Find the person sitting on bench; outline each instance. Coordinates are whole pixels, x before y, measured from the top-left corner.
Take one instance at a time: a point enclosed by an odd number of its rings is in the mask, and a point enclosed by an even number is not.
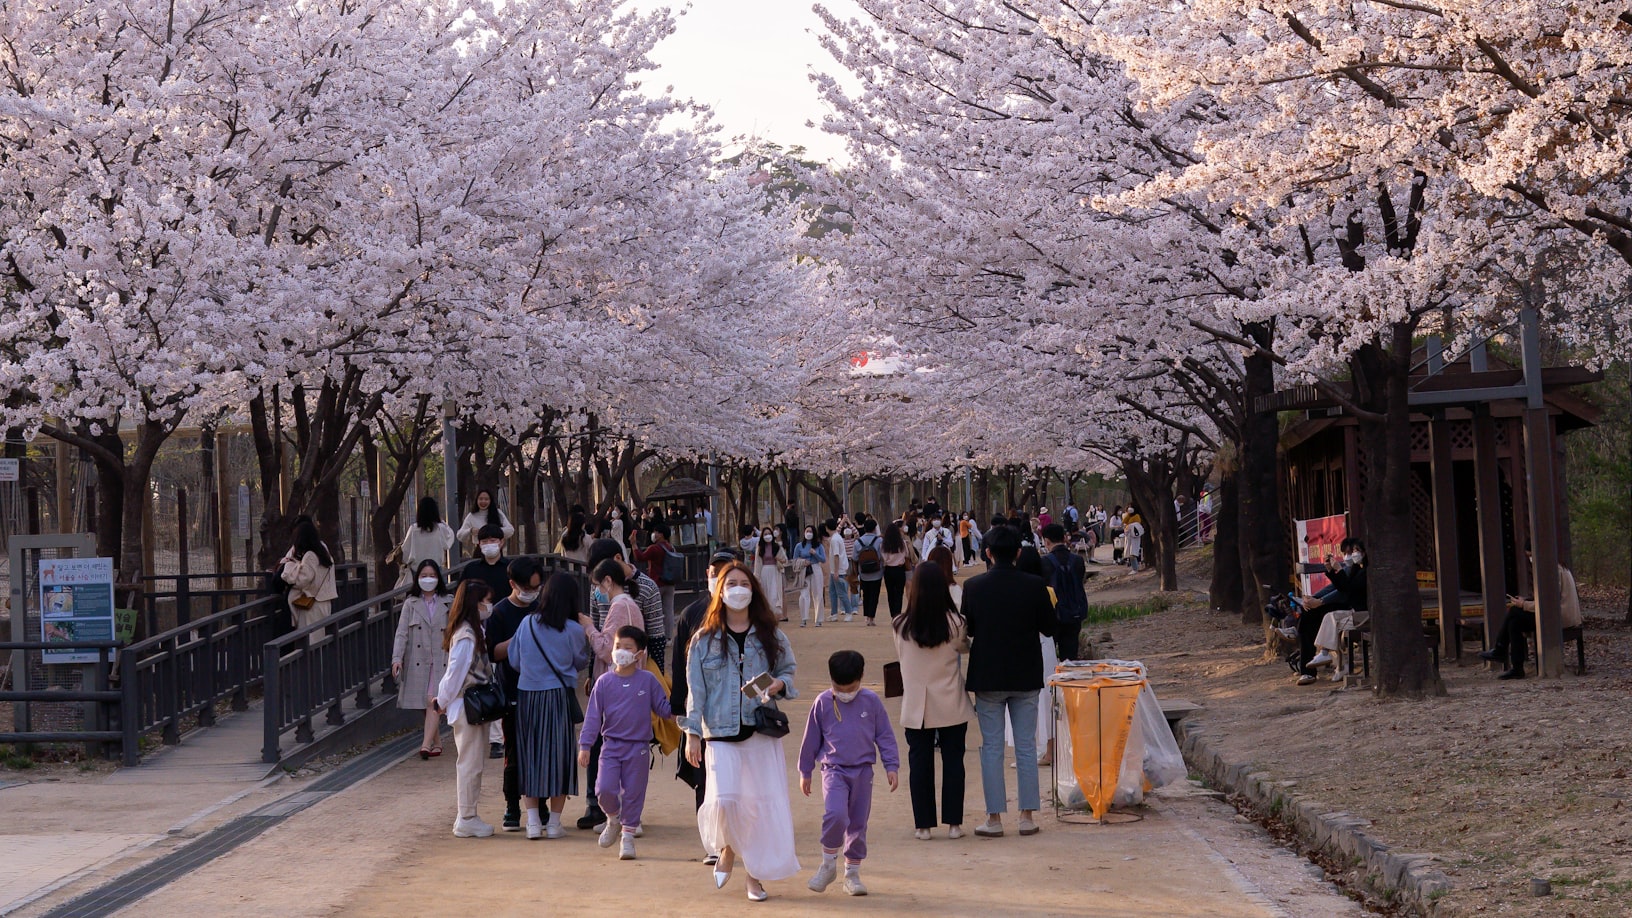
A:
[[[1509,668],[1498,675],[1498,680],[1524,679],[1524,666],[1529,654],[1526,636],[1536,632],[1536,602],[1533,596],[1525,598],[1509,596],[1507,613],[1491,648],[1480,653],[1481,658],[1492,662],[1508,661]],[[1580,602],[1575,580],[1570,570],[1560,563],[1558,567],[1560,610],[1560,622],[1563,629],[1578,628],[1582,625]],[[1527,563],[1534,564],[1531,548],[1527,544],[1525,554]]]
[[[1360,539],[1346,538],[1340,543],[1341,561],[1329,555],[1326,559],[1327,574],[1332,584],[1305,600],[1303,612],[1299,618],[1298,625],[1302,664],[1296,684],[1307,685],[1315,682],[1315,668],[1333,660],[1330,652],[1317,653],[1315,643],[1322,623],[1329,611],[1367,609],[1366,582],[1363,544]]]

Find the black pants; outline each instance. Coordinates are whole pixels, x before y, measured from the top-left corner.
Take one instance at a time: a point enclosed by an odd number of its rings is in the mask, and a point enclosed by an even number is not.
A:
[[[1334,609],[1329,606],[1322,606],[1312,610],[1305,610],[1301,615],[1297,624],[1300,645],[1301,673],[1308,675],[1315,675],[1315,669],[1309,666],[1309,661],[1316,655],[1315,640],[1322,622],[1328,612]]]
[[[883,583],[889,610],[892,621],[902,613],[904,589],[906,580],[906,569],[903,565],[899,567],[888,567],[884,569]]]
[[[516,709],[512,707],[501,718],[503,737],[504,762],[502,776],[502,785],[507,815],[517,815],[521,814],[519,772],[519,756],[517,744],[519,733],[516,721]]]
[[[863,601],[863,613],[866,620],[871,621],[876,617],[881,588],[883,584],[882,580],[863,580],[858,581]]]
[[[599,757],[602,750],[602,738],[597,737],[591,749],[589,762],[586,768],[587,806],[586,813],[602,813],[595,789],[598,772]]]
[[[1534,634],[1536,629],[1535,615],[1519,606],[1509,606],[1507,613],[1497,634],[1492,648],[1500,659],[1504,653],[1511,669],[1522,671],[1529,655],[1527,635]]]
[[[1054,638],[1057,650],[1057,659],[1062,662],[1079,659],[1079,647],[1082,622],[1076,621],[1058,621],[1056,625],[1056,632]]]
[[[934,751],[939,747],[942,766],[941,822],[950,825],[961,825],[963,821],[965,782],[964,756],[967,723],[946,727],[922,729],[906,728],[905,734],[908,746],[909,787],[916,829],[930,829],[936,825]]]
[[[963,553],[962,564],[967,565],[972,563],[975,557],[972,542],[972,537],[968,535],[961,537]]]

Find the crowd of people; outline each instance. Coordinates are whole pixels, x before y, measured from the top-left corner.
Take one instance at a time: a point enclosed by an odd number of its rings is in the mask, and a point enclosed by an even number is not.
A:
[[[1019,835],[1035,835],[1048,728],[1041,724],[1045,675],[1057,659],[1073,659],[1086,603],[1083,564],[1062,521],[1014,512],[981,525],[967,512],[954,518],[930,502],[886,523],[861,512],[800,527],[792,508],[776,525],[743,527],[739,543],[712,556],[704,594],[677,614],[660,578],[666,522],[644,521],[653,538],[639,548],[605,534],[562,541],[588,565],[593,590],[586,608],[574,576],[546,570],[534,557],[505,558],[508,525],[487,498],[451,536],[476,550],[452,591],[436,557],[413,557],[393,655],[403,706],[426,709],[422,757],[441,755],[437,725],[444,715],[452,728],[457,759],[455,836],[488,838],[496,830],[476,813],[485,758],[502,755],[503,829],[534,839],[561,839],[566,799],[584,793],[588,807],[577,823],[623,859],[635,859],[654,750],[677,751],[677,776],[694,787],[698,834],[718,888],[741,869],[749,899],[764,901],[767,884],[799,874],[784,739],[792,728],[778,704],[797,697],[795,650],[784,627],[797,607],[801,626],[820,627],[856,619],[875,626],[880,606],[886,609],[901,672],[899,708],[861,686],[870,664],[857,650],[840,650],[827,661],[829,686],[811,704],[796,759],[801,793],[822,795],[821,862],[806,885],[818,893],[839,882],[849,895],[867,894],[861,878],[877,766],[894,792],[902,767],[891,718],[902,721],[915,837],[927,840],[943,824],[950,839],[964,836],[966,728],[979,719],[984,818],[971,831],[991,838],[1006,834],[1005,735],[1015,748]],[[490,721],[467,716],[466,694],[479,687],[507,700]],[[987,569],[958,585],[958,570],[983,561]],[[444,537],[427,515],[426,539],[433,549]],[[1064,517],[1080,528],[1085,520],[1072,507]]]

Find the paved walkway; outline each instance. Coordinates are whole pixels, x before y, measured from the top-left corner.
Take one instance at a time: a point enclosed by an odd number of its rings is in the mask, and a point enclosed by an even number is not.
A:
[[[246,750],[258,749],[262,722],[258,707],[223,718],[218,726],[189,734],[180,745],[154,751],[137,768],[83,772],[68,766],[47,766],[11,774],[0,791],[0,915],[32,915],[177,848],[211,828],[291,791],[291,781],[269,777],[274,768],[251,760]]]
[[[426,763],[414,758],[319,802],[119,914],[123,915],[372,916],[477,911],[486,914],[688,915],[764,913],[745,899],[740,875],[718,892],[700,858],[690,789],[672,779],[674,759],[659,762],[654,772],[639,860],[621,863],[588,832],[573,830],[563,840],[528,842],[520,833],[467,841],[453,838],[453,760],[447,755]],[[1346,918],[1362,912],[1318,878],[1318,870],[1275,845],[1213,796],[1186,785],[1153,800],[1137,823],[1107,826],[1071,824],[1044,814],[1041,835],[1022,839],[1012,832],[1003,839],[914,840],[905,782],[895,795],[879,780],[863,875],[872,892],[866,899],[847,898],[837,884],[818,896],[803,885],[819,861],[820,797],[797,797],[793,753],[810,699],[826,684],[825,660],[834,649],[858,649],[868,657],[868,683],[877,690],[881,665],[894,657],[888,630],[859,622],[790,631],[800,664],[796,682],[804,698],[786,706],[797,730],[787,741],[799,855],[806,869],[801,877],[769,884],[772,908],[795,906],[800,914],[879,913],[1046,915]],[[980,817],[978,732],[971,726],[966,825],[971,829]],[[481,814],[495,823],[501,812],[498,761],[488,762]],[[582,801],[569,805],[569,821],[582,812]],[[1006,771],[1012,800],[1014,772]]]

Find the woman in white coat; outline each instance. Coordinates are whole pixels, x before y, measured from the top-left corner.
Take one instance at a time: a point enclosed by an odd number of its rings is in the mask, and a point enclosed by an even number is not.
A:
[[[494,833],[493,826],[482,821],[477,813],[487,742],[488,726],[469,723],[465,716],[463,694],[468,687],[495,679],[484,638],[484,622],[490,608],[491,588],[482,581],[473,579],[462,582],[455,594],[445,631],[439,645],[446,655],[447,664],[431,702],[433,711],[445,714],[452,729],[456,747],[456,788],[457,814],[452,833],[457,837],[491,837]]]
[[[431,704],[446,668],[446,652],[441,645],[446,632],[448,608],[440,566],[433,560],[427,559],[420,562],[415,571],[417,589],[405,599],[400,612],[392,651],[392,675],[399,681],[397,701],[399,709],[424,711],[424,729],[420,758],[425,759],[441,755],[438,713]]]
[[[762,529],[752,552],[753,573],[759,582],[766,599],[779,621],[789,621],[784,604],[784,588],[782,571],[788,562],[787,554],[773,528],[768,526]]]
[[[448,554],[456,541],[456,533],[441,518],[439,507],[434,498],[424,497],[419,501],[416,517],[416,525],[410,528],[400,546],[404,572],[397,586],[408,585],[413,572],[417,570],[420,562],[427,559],[436,561],[440,567],[445,567],[448,561]]]
[[[296,525],[293,535],[293,545],[280,562],[279,577],[290,586],[287,597],[296,627],[300,629],[326,618],[331,614],[333,601],[338,595],[332,556],[320,538],[315,524],[309,519],[303,519]]]
[[[490,523],[500,526],[503,532],[503,538],[507,541],[514,533],[514,527],[502,510],[496,505],[492,492],[485,487],[477,491],[473,509],[466,516],[456,534],[458,541],[467,545],[472,556],[479,550],[479,533],[482,527]]]

